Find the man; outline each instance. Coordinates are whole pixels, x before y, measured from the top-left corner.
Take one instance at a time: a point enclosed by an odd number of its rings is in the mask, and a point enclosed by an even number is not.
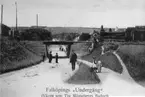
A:
[[[75,52],[74,51],[73,49],[72,52],[72,53],[70,57],[70,62],[72,66],[72,70],[75,70],[75,64],[77,60],[77,56]]]
[[[51,63],[52,59],[52,52],[50,50],[49,57],[49,63]]]
[[[55,56],[56,62],[57,64],[58,62],[58,54],[57,52]]]

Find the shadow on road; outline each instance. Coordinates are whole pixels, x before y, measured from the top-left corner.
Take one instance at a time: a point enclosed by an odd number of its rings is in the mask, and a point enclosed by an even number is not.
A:
[[[74,73],[64,82],[71,84],[78,84],[82,85],[87,84],[99,84],[100,82],[100,80],[97,74],[93,72],[90,71],[90,67],[88,65],[81,63],[80,64],[78,70],[74,71]]]

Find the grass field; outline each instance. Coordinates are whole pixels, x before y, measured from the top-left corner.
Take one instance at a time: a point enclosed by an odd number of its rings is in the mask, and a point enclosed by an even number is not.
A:
[[[120,46],[117,52],[120,56],[125,64],[128,70],[130,75],[136,80],[138,81],[139,80],[145,80],[145,45],[141,45],[137,44],[139,45],[130,44],[130,45],[128,44],[126,45],[120,45]]]
[[[1,44],[1,48],[0,52],[1,58],[0,63],[1,61],[0,66],[0,73],[3,73],[11,71],[16,70],[30,66],[35,65],[33,64],[37,64],[42,61],[42,57],[37,55],[26,48],[24,47],[15,40],[14,39],[10,39],[6,37],[2,37],[1,42],[0,40]]]
[[[103,65],[103,67],[108,68],[112,70],[121,74],[123,70],[122,66],[117,58],[112,52],[109,52],[105,54],[100,57],[100,59]]]

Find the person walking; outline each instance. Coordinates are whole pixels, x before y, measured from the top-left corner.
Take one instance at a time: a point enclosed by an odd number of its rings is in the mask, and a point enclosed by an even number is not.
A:
[[[57,64],[58,62],[58,53],[56,53],[55,58]]]
[[[51,63],[52,59],[52,51],[50,51],[49,56],[49,63]]]
[[[75,64],[77,60],[77,56],[75,52],[74,51],[73,49],[70,57],[70,62],[72,66],[72,71],[75,70]]]

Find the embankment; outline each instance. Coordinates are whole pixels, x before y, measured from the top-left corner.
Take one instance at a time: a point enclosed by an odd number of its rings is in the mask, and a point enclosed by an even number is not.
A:
[[[145,81],[145,45],[141,45],[137,44],[136,45],[132,44],[128,45],[121,45],[117,51],[117,53],[121,58],[125,64],[127,68],[129,73],[134,80],[139,81]]]
[[[42,57],[37,55],[26,48],[20,44],[20,43],[13,39],[11,39],[7,37],[2,37],[0,41],[1,43],[1,48],[0,52],[1,58],[0,63],[1,61],[0,66],[0,73],[3,73],[15,70],[18,70],[29,66],[33,66],[32,65],[40,63],[42,61]]]
[[[97,49],[96,47],[92,53],[81,57],[81,59],[91,62],[93,62],[93,56],[97,57],[96,58],[96,61],[101,60],[101,61],[103,65],[103,67],[108,68],[116,72],[121,73],[122,73],[122,69],[123,69],[121,65],[115,55],[111,52],[107,52],[103,55],[101,55],[102,49],[101,50],[101,45],[97,47]]]

